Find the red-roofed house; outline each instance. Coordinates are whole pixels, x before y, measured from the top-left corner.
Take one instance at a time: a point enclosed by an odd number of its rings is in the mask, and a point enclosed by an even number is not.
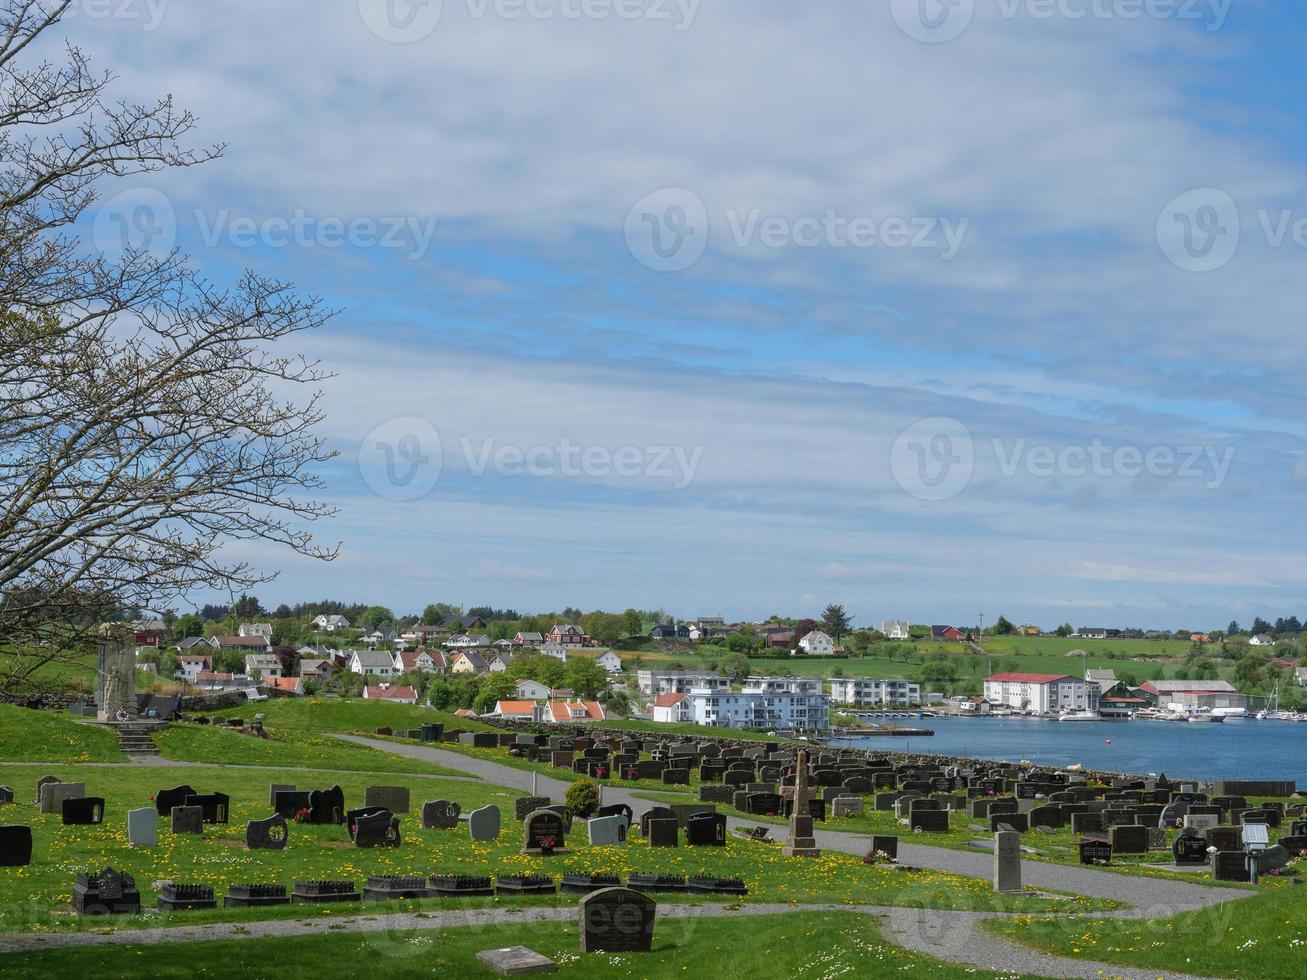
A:
[[[496,702],[494,714],[502,719],[530,721],[539,721],[543,712],[543,706],[532,700],[501,700]]]
[[[402,651],[395,655],[396,668],[399,673],[410,673],[417,672],[433,674],[443,673],[447,667],[444,654],[439,651],[432,652],[426,651]]]
[[[364,699],[381,700],[396,703],[417,704],[417,693],[415,689],[409,686],[384,684],[375,686],[365,686],[363,695]]]
[[[678,723],[692,721],[693,712],[692,703],[685,693],[672,692],[657,695],[652,704],[652,718],[654,722],[663,723]]]
[[[304,694],[302,677],[277,677],[273,678],[265,678],[262,682],[264,687],[270,690],[274,690],[282,694],[300,696]]]
[[[601,705],[595,701],[551,701],[545,706],[546,710],[544,720],[557,723],[604,721],[606,716]]]
[[[992,675],[984,681],[984,697],[992,704],[1006,705],[1017,710],[1038,714],[1059,714],[1066,711],[1096,709],[1097,684],[1090,685],[1085,680],[1067,675],[1009,672]],[[1091,685],[1095,696],[1091,704],[1090,691]]]

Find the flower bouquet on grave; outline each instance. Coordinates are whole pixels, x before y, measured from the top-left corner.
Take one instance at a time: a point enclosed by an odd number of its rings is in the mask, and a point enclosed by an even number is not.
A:
[[[298,823],[303,823],[308,820],[310,813],[310,809],[306,807],[298,808],[293,819]],[[351,835],[355,829],[351,826]]]
[[[541,838],[540,842],[540,852],[541,856],[552,856],[558,843],[556,838],[550,836]]]

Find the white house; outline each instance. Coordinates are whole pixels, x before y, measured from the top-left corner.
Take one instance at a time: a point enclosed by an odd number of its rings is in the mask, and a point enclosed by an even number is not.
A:
[[[387,651],[362,650],[350,652],[349,670],[354,673],[369,677],[390,677],[396,675],[395,664],[391,654]]]
[[[350,628],[350,622],[346,617],[339,615],[320,615],[311,621],[311,625],[316,629],[328,632],[334,632]]]
[[[1307,687],[1307,667],[1297,667],[1295,670],[1295,676],[1297,683],[1301,686]]]
[[[203,672],[209,672],[212,668],[212,659],[209,655],[184,654],[179,657],[181,678],[188,684],[194,684],[199,674]]]
[[[537,681],[530,679],[522,679],[516,683],[516,693],[519,700],[543,701],[551,698],[551,688]]]
[[[652,720],[657,723],[686,723],[693,720],[693,704],[688,695],[681,693],[667,693],[656,696],[652,704]]]
[[[1253,635],[1249,640],[1249,645],[1258,647],[1273,646],[1276,642],[1273,636],[1265,634]]]
[[[623,665],[621,659],[611,648],[596,658],[596,663],[607,672],[611,674],[620,674],[623,670]]]
[[[515,646],[521,646],[538,647],[542,645],[544,641],[542,633],[529,631],[516,633],[512,641]]]
[[[881,630],[887,639],[894,640],[905,640],[909,639],[909,623],[904,620],[892,620],[883,621]]]
[[[238,636],[262,636],[266,638],[270,641],[272,638],[272,625],[269,623],[252,623],[239,623],[238,632]]]
[[[363,698],[371,700],[381,700],[393,703],[416,704],[418,696],[416,690],[410,686],[382,684],[374,686],[370,685],[364,687]]]
[[[822,631],[815,630],[805,635],[799,642],[798,646],[806,654],[816,656],[829,655],[834,653],[835,645],[831,637]]]
[[[566,662],[568,657],[568,649],[564,646],[560,644],[550,643],[542,643],[537,647],[537,651],[542,655],[552,657],[562,662]]]
[[[280,660],[272,654],[248,654],[245,658],[245,673],[249,676],[267,680],[282,677],[282,666]]]
[[[1090,688],[1097,695],[1098,686],[1079,678],[1063,675],[1008,672],[992,675],[984,681],[984,698],[992,704],[1006,705],[1015,709],[1041,714],[1055,714],[1072,710],[1084,710],[1097,706],[1091,703]]]
[[[836,703],[850,705],[857,707],[903,705],[917,705],[921,703],[921,684],[901,679],[837,678],[829,681],[831,698]]]

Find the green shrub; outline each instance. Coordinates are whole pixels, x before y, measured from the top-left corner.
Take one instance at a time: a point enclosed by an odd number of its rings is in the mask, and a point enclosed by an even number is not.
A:
[[[586,778],[572,783],[567,790],[565,796],[565,802],[575,815],[582,818],[589,818],[599,808],[600,790],[598,784],[592,779]]]

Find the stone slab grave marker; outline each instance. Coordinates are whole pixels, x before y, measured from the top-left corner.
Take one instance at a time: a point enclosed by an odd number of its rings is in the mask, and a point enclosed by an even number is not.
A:
[[[0,805],[10,805],[14,803],[14,792],[12,788],[6,785],[0,785]]]
[[[512,976],[554,972],[558,969],[554,962],[541,954],[524,946],[502,948],[479,951],[476,955],[477,962],[497,975]]]
[[[86,788],[85,783],[79,782],[74,783],[54,782],[43,785],[40,791],[40,812],[44,814],[61,814],[64,800],[86,797]]]
[[[280,814],[274,814],[265,819],[248,821],[246,829],[246,847],[250,850],[264,849],[271,850],[284,850],[288,843],[288,825],[285,817]]]
[[[294,784],[286,784],[273,783],[269,785],[268,807],[276,809],[276,797],[278,792],[294,792],[296,788]]]
[[[649,824],[652,820],[659,819],[670,819],[676,822],[677,818],[676,813],[668,807],[664,806],[652,806],[640,817],[640,831],[642,836],[649,837]]]
[[[673,817],[657,817],[650,819],[643,819],[644,827],[644,836],[648,839],[650,847],[670,847],[674,848],[679,846],[679,826],[677,820]]]
[[[554,811],[541,809],[529,814],[523,823],[524,841],[522,853],[540,856],[547,856],[566,852],[565,839],[565,824],[562,816]]]
[[[608,846],[626,843],[628,823],[625,817],[620,815],[602,817],[596,817],[587,821],[587,830],[589,843],[593,846]]]
[[[176,787],[157,791],[154,798],[158,817],[168,817],[174,807],[185,806],[187,797],[197,794],[196,790],[187,783]]]
[[[185,884],[168,881],[159,884],[160,893],[157,900],[159,909],[165,911],[182,911],[212,909],[218,907],[212,886],[196,884]]]
[[[578,907],[580,922],[580,946],[583,953],[610,952],[614,953],[650,952],[656,916],[656,902],[644,894],[629,888],[611,887],[592,892],[580,900]]]
[[[855,796],[839,796],[832,801],[832,816],[836,818],[849,818],[863,816],[865,807],[863,799]]]
[[[138,914],[141,910],[139,893],[134,879],[131,875],[121,873],[110,867],[97,874],[85,874],[78,877],[73,889],[73,910],[80,915]]]
[[[1172,848],[1174,863],[1178,866],[1199,866],[1208,863],[1208,845],[1205,838],[1186,832],[1178,836],[1173,843]]]
[[[368,848],[380,846],[400,846],[401,841],[398,818],[386,808],[372,806],[348,811],[346,817],[347,830],[356,847]]]
[[[444,800],[426,802],[421,809],[421,825],[423,829],[439,829],[450,830],[458,827],[461,810],[460,805],[455,802]]]
[[[158,826],[159,816],[155,807],[151,806],[127,811],[127,832],[129,844],[135,846],[154,847],[158,842]]]
[[[370,786],[365,789],[364,807],[379,807],[389,810],[393,814],[408,813],[410,804],[410,791],[407,787],[384,786]]]
[[[526,817],[531,813],[549,806],[552,802],[549,797],[533,796],[515,798],[514,805],[515,820],[519,822],[525,821]]]
[[[308,812],[304,822],[316,825],[336,825],[344,823],[346,810],[343,790],[338,784],[329,789],[309,791],[307,805]],[[294,816],[282,813],[283,816]]]
[[[22,867],[30,864],[33,844],[31,828],[24,825],[12,825],[8,826],[0,826],[0,867]]]
[[[170,813],[170,826],[172,834],[190,834],[203,835],[204,813],[202,806],[174,806]]]
[[[226,825],[229,821],[230,798],[227,794],[219,793],[189,795],[184,802],[186,807],[200,807],[203,814],[203,822],[208,824]]]
[[[496,840],[500,834],[501,824],[501,814],[498,806],[492,804],[476,809],[470,813],[468,818],[469,832],[471,840],[480,842]]]
[[[46,775],[39,778],[35,785],[35,791],[34,802],[39,805],[41,800],[42,790],[44,786],[53,783],[57,783],[61,781],[59,778],[52,775]]]
[[[686,841],[689,846],[725,846],[726,842],[727,818],[721,814],[697,814],[687,819],[686,825]]]
[[[1146,854],[1149,848],[1149,828],[1137,825],[1118,825],[1111,828],[1109,832],[1109,838],[1114,854]]]
[[[1079,857],[1081,865],[1092,865],[1099,862],[1110,863],[1112,856],[1112,846],[1109,841],[1096,838],[1084,838],[1079,843]]]
[[[1148,843],[1148,849],[1151,851],[1164,851],[1169,848],[1166,831],[1163,827],[1147,827]]]
[[[104,815],[105,799],[96,797],[82,797],[71,799],[65,799],[62,804],[61,820],[64,825],[98,825],[103,823]]]
[[[1001,831],[994,834],[993,884],[995,892],[1001,894],[1015,894],[1023,891],[1022,882],[1020,834],[1014,831]]]

